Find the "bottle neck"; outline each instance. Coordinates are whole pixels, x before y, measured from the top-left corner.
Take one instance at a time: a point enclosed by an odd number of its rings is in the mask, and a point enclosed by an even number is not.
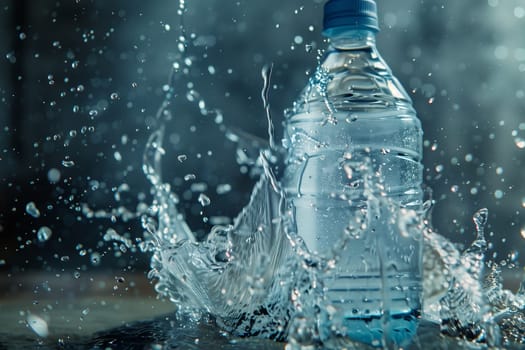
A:
[[[330,41],[330,48],[338,50],[352,50],[370,48],[375,48],[376,42],[375,32],[371,30],[363,29],[351,29],[342,27],[344,28],[335,28],[330,31],[327,36]]]

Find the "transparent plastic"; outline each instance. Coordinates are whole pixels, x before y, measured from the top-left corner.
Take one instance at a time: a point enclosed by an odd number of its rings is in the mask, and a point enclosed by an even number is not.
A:
[[[319,320],[321,339],[351,339],[378,346],[394,343],[400,345],[407,343],[415,332],[421,309],[422,291],[422,242],[421,231],[409,232],[402,227],[408,213],[421,211],[422,204],[422,128],[408,95],[375,48],[375,34],[370,30],[343,29],[330,31],[330,47],[309,83],[291,109],[286,111],[284,145],[287,150],[286,167],[281,181],[294,214],[297,233],[303,238],[309,251],[328,260],[332,259],[334,267],[328,271],[324,279],[324,295],[322,315]]]

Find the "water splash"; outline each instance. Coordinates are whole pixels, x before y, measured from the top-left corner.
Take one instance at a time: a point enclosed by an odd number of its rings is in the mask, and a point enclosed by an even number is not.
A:
[[[271,77],[273,69],[273,64],[269,65],[265,65],[262,70],[261,73],[263,79],[264,85],[261,94],[262,99],[266,114],[268,126],[269,145],[271,149],[275,149],[276,147],[274,139],[274,127],[271,115],[270,108],[269,97],[269,93],[271,85]]]
[[[441,309],[440,315],[443,332],[454,337],[461,336],[467,338],[468,340],[485,341],[486,334],[482,326],[483,317],[487,311],[482,288],[482,279],[483,275],[485,254],[487,246],[484,236],[484,226],[487,220],[488,213],[488,209],[482,209],[474,215],[474,221],[476,226],[477,238],[468,249],[460,255],[460,259],[454,265],[450,266],[451,276],[449,287],[447,292],[440,301]]]
[[[196,316],[208,313],[214,315],[221,326],[235,335],[256,336],[288,341],[287,349],[306,349],[321,345],[326,348],[338,348],[341,344],[335,340],[321,342],[317,326],[321,310],[330,306],[323,303],[323,279],[337,262],[337,250],[334,257],[320,257],[310,254],[301,239],[293,231],[293,214],[287,211],[286,199],[263,150],[251,166],[259,169],[261,174],[248,204],[234,220],[232,225],[215,225],[204,241],[198,241],[177,209],[179,200],[168,184],[162,181],[160,163],[165,152],[162,146],[164,129],[162,127],[149,138],[144,155],[144,172],[154,188],[155,197],[148,214],[141,216],[147,239],[142,243],[142,249],[153,253],[150,277],[158,279],[155,289],[179,305],[179,312]],[[508,346],[514,344],[525,344],[525,286],[516,293],[503,289],[499,267],[492,262],[490,272],[485,275],[485,253],[488,245],[483,234],[489,211],[482,209],[474,215],[477,236],[472,245],[462,252],[455,244],[433,231],[426,216],[427,204],[424,213],[402,210],[398,214],[398,224],[406,234],[415,231],[424,233],[424,285],[425,305],[423,318],[439,324],[443,335],[455,340],[457,344],[488,346]],[[345,341],[346,348],[362,348],[362,344],[355,344]],[[359,234],[351,230],[346,235]]]
[[[262,71],[264,85],[261,93],[268,121],[269,141],[259,139],[233,128],[224,128],[226,138],[238,144],[237,161],[250,167],[250,173],[260,175],[248,203],[231,225],[216,225],[204,239],[198,240],[178,210],[179,198],[162,178],[162,159],[166,152],[163,147],[164,123],[171,119],[169,110],[174,90],[173,85],[166,89],[166,98],[157,115],[159,126],[146,143],[143,160],[143,171],[153,187],[154,199],[147,212],[129,213],[130,217],[140,216],[146,237],[140,245],[143,251],[152,253],[150,277],[157,279],[155,289],[178,305],[180,314],[189,315],[195,319],[207,314],[213,315],[222,328],[237,336],[256,336],[287,341],[287,349],[339,348],[362,349],[364,345],[338,339],[322,339],[319,333],[318,324],[330,318],[330,305],[323,300],[323,281],[336,264],[344,246],[360,232],[358,224],[341,234],[340,250],[334,249],[333,256],[321,257],[310,253],[301,238],[293,231],[294,221],[293,213],[288,210],[287,200],[270,164],[278,163],[279,149],[274,144],[268,98],[272,66],[266,66]],[[370,201],[377,201],[370,208],[390,208],[395,215],[401,234],[414,235],[424,232],[424,308],[422,318],[440,327],[443,338],[458,346],[481,347],[499,347],[525,344],[525,282],[516,294],[503,288],[500,267],[493,262],[485,263],[487,244],[484,231],[489,212],[483,208],[474,215],[477,237],[464,252],[456,245],[434,231],[429,222],[430,201],[426,203],[421,212],[395,208],[379,195],[381,182],[365,177],[370,183],[364,187],[380,186],[365,192]],[[313,79],[311,88],[316,89],[322,98],[322,83],[326,80],[322,75]],[[209,204],[209,198],[202,192],[198,200],[203,207]],[[183,162],[187,156],[179,154],[178,161]],[[419,335],[413,340],[415,344],[425,336]],[[357,166],[347,171],[356,171]]]
[[[271,166],[278,160],[279,150],[275,143],[269,100],[272,65],[265,66],[261,72],[264,84],[261,94],[268,124],[268,141],[254,137],[234,128],[224,128],[226,138],[238,144],[237,163],[249,166],[251,175],[260,175],[248,203],[231,225],[215,225],[204,239],[198,240],[179,210],[179,197],[162,178],[162,159],[166,154],[163,144],[166,123],[172,119],[171,109],[175,91],[175,76],[181,67],[175,62],[168,84],[163,88],[165,98],[157,114],[156,129],[148,139],[143,156],[143,171],[152,186],[153,200],[149,207],[134,211],[121,207],[108,212],[91,210],[86,204],[82,209],[87,217],[111,218],[120,217],[125,221],[140,217],[145,232],[139,248],[152,255],[149,277],[156,280],[155,289],[178,305],[178,313],[192,321],[211,313],[223,329],[240,336],[255,336],[287,341],[286,350],[326,348],[364,349],[365,345],[338,339],[321,339],[318,324],[330,317],[330,305],[323,300],[323,280],[332,272],[345,245],[360,232],[358,223],[341,234],[341,243],[330,257],[321,257],[310,253],[301,238],[294,231],[293,213],[288,210],[287,200]],[[422,212],[395,208],[395,218],[403,235],[415,235],[424,232],[424,307],[422,319],[441,328],[442,337],[431,340],[449,344],[453,347],[486,348],[520,346],[525,344],[525,280],[516,294],[503,288],[500,265],[485,261],[487,243],[483,232],[489,212],[484,208],[474,215],[477,237],[464,252],[458,246],[434,231],[429,220],[430,201]],[[325,122],[336,123],[335,108],[325,94],[331,76],[323,70],[317,70],[310,81],[308,93],[317,93],[329,110]],[[182,19],[186,3],[180,0],[178,13],[181,21],[178,49],[182,56],[186,51],[187,43]],[[110,228],[103,238],[129,247],[129,240]],[[203,114],[209,112],[198,92],[193,89],[187,93],[187,99],[196,103]],[[367,191],[368,200],[377,202],[372,208],[392,206],[373,191]],[[424,334],[418,334],[413,343],[427,345]],[[202,192],[199,201],[203,207],[209,204],[209,198]],[[34,206],[29,204],[28,214],[38,218]],[[215,110],[217,124],[222,124],[222,114]],[[188,158],[185,154],[178,154],[177,160],[182,163]],[[196,178],[196,174],[185,174],[184,179],[188,181]],[[114,194],[117,202],[121,192],[128,189],[120,188]],[[353,123],[355,116],[349,115],[346,121]],[[315,145],[323,147],[317,140],[309,140]],[[68,159],[65,167],[75,165]],[[347,175],[356,170],[347,168]],[[297,101],[295,107],[306,102]]]
[[[481,344],[491,347],[511,346],[525,343],[525,330],[523,321],[525,314],[525,301],[522,291],[515,293],[503,288],[500,266],[493,262],[485,263],[485,255],[487,248],[487,243],[484,236],[484,229],[488,216],[488,209],[480,209],[473,217],[477,236],[475,240],[464,252],[460,252],[457,246],[429,229],[425,231],[425,253],[424,257],[425,277],[425,317],[441,324],[441,330],[443,334],[458,340],[463,340],[470,344]],[[484,270],[488,265],[491,269],[487,275]]]
[[[216,225],[204,241],[197,240],[177,209],[178,197],[171,190],[170,185],[162,182],[160,163],[165,152],[162,146],[164,129],[160,128],[149,138],[144,155],[144,172],[153,186],[155,195],[149,214],[142,217],[143,226],[147,233],[147,239],[141,244],[144,250],[153,252],[151,278],[157,278],[156,290],[178,304],[180,312],[197,316],[206,313],[214,314],[221,326],[236,335],[257,336],[289,341],[287,349],[304,349],[321,344],[317,328],[320,307],[324,306],[322,299],[322,279],[338,259],[322,259],[310,254],[299,237],[291,231],[293,217],[286,209],[284,196],[263,151],[251,166],[262,168],[261,177],[254,189],[249,203],[230,226]],[[502,288],[498,269],[494,268],[482,284],[486,246],[483,229],[489,213],[484,209],[474,215],[478,238],[462,254],[455,245],[433,231],[426,220],[418,213],[403,211],[399,212],[399,224],[408,235],[411,230],[423,231],[425,238],[425,318],[441,324],[443,334],[477,344],[524,344],[523,323],[524,287],[516,294]],[[363,344],[344,343],[348,347],[360,348]],[[325,342],[324,346],[338,348],[338,344]]]

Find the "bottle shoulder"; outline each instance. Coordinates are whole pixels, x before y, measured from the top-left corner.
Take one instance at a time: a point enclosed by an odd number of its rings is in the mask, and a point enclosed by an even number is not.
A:
[[[399,81],[394,75],[375,47],[371,46],[357,49],[345,50],[330,48],[325,55],[324,59],[318,66],[290,112],[294,114],[318,108],[331,115],[336,112],[378,109],[399,109],[415,115],[411,99]]]

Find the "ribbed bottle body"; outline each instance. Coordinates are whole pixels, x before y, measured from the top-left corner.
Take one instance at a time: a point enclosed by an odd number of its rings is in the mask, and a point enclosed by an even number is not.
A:
[[[403,227],[406,217],[421,210],[423,196],[422,187],[422,129],[409,97],[375,49],[372,32],[356,31],[334,39],[333,44],[299,99],[286,114],[284,145],[288,151],[282,183],[295,218],[296,229],[311,252],[326,257],[336,256],[336,264],[323,280],[325,303],[331,307],[320,320],[321,333],[328,337],[334,332],[352,339],[378,345],[386,340],[399,344],[410,338],[415,330],[421,307],[422,279],[421,272],[422,236]]]

